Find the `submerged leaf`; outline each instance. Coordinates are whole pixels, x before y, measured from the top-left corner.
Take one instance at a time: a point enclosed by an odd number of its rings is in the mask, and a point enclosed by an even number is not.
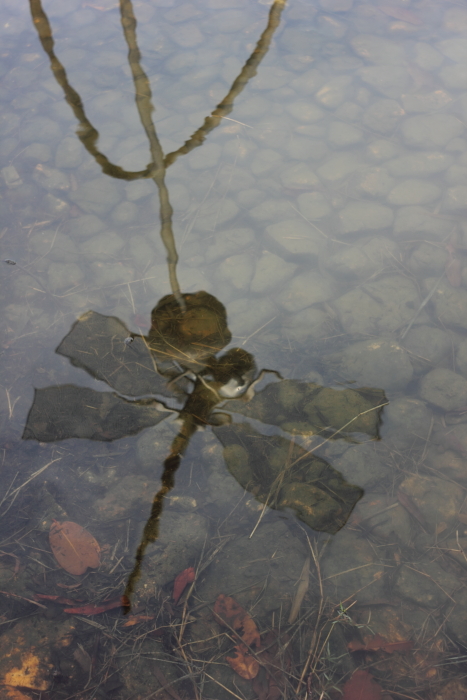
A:
[[[390,653],[398,651],[409,651],[413,646],[413,642],[408,640],[393,642],[388,642],[385,638],[378,634],[364,637],[364,642],[360,642],[359,640],[351,640],[348,644],[348,648],[351,652],[360,650],[367,651],[377,651],[381,650]]]
[[[64,612],[71,614],[78,614],[87,616],[91,615],[100,614],[109,610],[121,607],[129,607],[129,599],[125,596],[118,597],[120,598],[105,601],[99,605],[91,604],[69,608],[65,608]]]
[[[253,646],[260,647],[260,635],[255,623],[248,613],[236,602],[234,598],[220,594],[217,599],[214,606],[214,613],[218,621],[223,625],[232,628],[248,646]]]
[[[257,660],[248,653],[248,649],[243,645],[236,645],[234,648],[236,655],[235,657],[226,657],[226,660],[236,673],[245,679],[250,680],[254,679],[257,675],[259,671],[259,664]]]
[[[53,554],[59,565],[69,573],[75,575],[80,575],[85,573],[88,568],[97,568],[100,563],[100,548],[98,543],[92,535],[81,526],[73,522],[66,521],[61,523],[55,520],[52,523],[49,534],[49,541]]]
[[[193,567],[187,568],[177,575],[174,582],[173,593],[172,597],[175,603],[177,603],[184,590],[187,585],[195,580],[195,571]]]
[[[374,679],[372,675],[367,670],[357,669],[349,680],[345,684],[343,688],[343,693],[342,700],[380,700],[382,693],[382,688]]]

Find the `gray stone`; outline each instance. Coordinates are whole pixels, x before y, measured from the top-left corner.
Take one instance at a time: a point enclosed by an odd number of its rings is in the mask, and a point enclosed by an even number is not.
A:
[[[48,268],[49,287],[52,292],[59,293],[77,286],[83,280],[84,276],[82,269],[77,264],[73,263],[66,264],[51,262]]]
[[[318,173],[321,178],[329,182],[335,182],[344,178],[356,170],[361,166],[361,160],[353,153],[345,152],[333,155],[318,168]]]
[[[318,220],[327,216],[332,212],[331,207],[325,195],[318,191],[313,192],[308,192],[300,194],[297,199],[300,212],[302,213],[306,220],[311,221]]]
[[[383,414],[383,423],[381,429],[381,436],[389,445],[394,446],[398,449],[403,450],[428,440],[432,425],[432,412],[429,410],[424,402],[410,397],[405,397],[391,401],[385,408]]]
[[[406,59],[405,49],[402,45],[382,37],[371,34],[359,34],[352,39],[350,43],[356,54],[369,61],[378,64],[393,65],[405,65]]]
[[[395,220],[393,232],[396,237],[405,237],[407,233],[418,239],[427,239],[436,241],[445,239],[452,231],[452,220],[435,215],[433,213],[418,206],[411,206],[398,209]]]
[[[421,69],[429,71],[434,70],[440,67],[444,60],[442,55],[434,47],[427,43],[423,42],[418,42],[415,46],[415,62]]]
[[[394,258],[397,253],[397,246],[391,239],[380,236],[379,237],[367,238],[353,246],[345,246],[338,252],[329,258],[326,263],[327,269],[339,279],[342,277],[350,277],[363,279],[372,275],[377,269],[382,269]]]
[[[43,164],[38,164],[35,168],[33,174],[33,179],[44,188],[48,190],[55,190],[66,191],[70,189],[70,184],[68,176],[59,170]]]
[[[407,145],[414,147],[419,147],[425,149],[435,149],[445,145],[452,139],[462,134],[464,127],[461,121],[453,115],[440,113],[407,118],[402,125],[402,134]]]
[[[116,233],[112,231],[106,231],[87,239],[84,243],[81,244],[81,252],[90,260],[107,260],[115,256],[122,248],[124,244],[124,240]]]
[[[439,187],[427,181],[415,179],[409,179],[401,182],[394,187],[388,194],[387,199],[389,203],[400,206],[417,205],[427,204],[434,201],[440,197],[441,191]]]
[[[433,244],[427,243],[420,243],[414,250],[411,255],[409,261],[409,267],[416,275],[427,276],[432,276],[436,274],[441,275],[449,259],[449,254],[445,249]]]
[[[346,12],[352,9],[353,4],[353,0],[320,0],[320,6],[324,11],[329,12]]]
[[[69,236],[53,229],[45,229],[35,234],[30,239],[32,250],[39,256],[47,256],[49,260],[60,262],[73,262],[77,260],[78,256],[78,250],[76,245]]]
[[[277,151],[272,149],[260,149],[255,152],[251,162],[251,172],[256,176],[264,175],[274,170],[281,170],[282,158],[281,154]]]
[[[299,94],[312,95],[323,85],[326,79],[324,73],[316,69],[313,68],[293,79],[291,83],[292,88]],[[293,47],[291,51],[296,51],[295,47]]]
[[[284,187],[297,190],[309,189],[320,185],[320,180],[316,175],[309,167],[306,163],[299,163],[287,168],[281,172],[281,180]]]
[[[405,114],[404,110],[397,101],[389,99],[380,99],[373,103],[366,111],[363,118],[363,123],[372,130],[381,133],[391,132],[395,129],[401,118]]]
[[[439,608],[445,604],[452,601],[452,594],[460,587],[460,580],[455,576],[447,571],[445,567],[435,561],[424,559],[409,565],[402,565],[396,574],[394,582],[394,589],[397,595],[404,599],[421,606],[433,609]]]
[[[459,185],[447,189],[445,195],[443,202],[443,208],[447,211],[461,211],[467,209],[467,185]]]
[[[463,341],[459,343],[457,350],[456,357],[456,362],[457,368],[461,374],[467,377],[467,340],[463,340]]]
[[[384,491],[385,483],[390,476],[390,472],[387,466],[383,465],[374,448],[374,443],[365,443],[350,446],[341,456],[336,459],[328,458],[333,468],[340,472],[348,483],[357,485],[365,490],[379,490]]]
[[[397,156],[399,149],[397,145],[390,141],[382,139],[377,139],[369,144],[367,148],[367,155],[373,160],[378,162],[388,160]]]
[[[465,289],[452,287],[447,280],[436,278],[425,278],[423,285],[425,294],[429,294],[436,285],[436,288],[431,298],[431,302],[434,308],[435,315],[443,325],[463,328],[467,330],[467,290]]]
[[[107,213],[117,204],[120,198],[119,188],[115,182],[110,178],[106,176],[102,176],[79,185],[77,190],[70,193],[70,199],[86,212],[98,215]]]
[[[266,323],[273,321],[278,315],[277,308],[269,298],[263,298],[256,300],[253,305],[250,297],[235,300],[227,305],[228,320],[229,328],[235,338],[243,338],[256,331]]]
[[[363,140],[363,134],[361,130],[353,125],[338,121],[332,121],[329,128],[328,140],[331,145],[335,147],[340,148],[353,145]]]
[[[67,221],[67,231],[71,238],[78,237],[86,238],[94,235],[102,231],[105,227],[105,223],[96,216],[92,214],[85,214]]]
[[[465,91],[467,88],[467,71],[466,73],[467,63],[463,64],[447,65],[440,69],[439,75],[444,84],[447,89]]]
[[[218,264],[215,276],[216,280],[222,283],[226,282],[230,284],[237,290],[247,290],[253,277],[255,269],[255,262],[251,255],[247,253],[240,254],[228,257]]]
[[[334,605],[352,598],[362,604],[385,598],[385,592],[383,552],[381,552],[381,560],[367,539],[349,530],[343,530],[330,541],[325,549],[321,566],[323,579],[325,580],[325,591],[327,596]]]
[[[426,401],[446,411],[458,411],[467,409],[467,379],[448,369],[438,368],[429,372],[422,379],[420,385],[420,396]]]
[[[264,293],[276,289],[283,283],[291,278],[298,267],[294,264],[285,262],[283,259],[268,251],[264,251],[256,264],[253,277],[251,281],[250,290],[255,293]]]
[[[21,154],[22,160],[30,160],[37,163],[45,163],[52,159],[52,153],[51,149],[47,144],[39,143],[32,143],[24,149]]]
[[[431,113],[438,110],[441,110],[451,103],[453,99],[450,94],[443,90],[436,90],[430,93],[411,93],[402,96],[402,103],[407,113]]]
[[[291,315],[288,313],[282,324],[282,336],[288,341],[295,341],[299,343],[309,340],[318,340],[332,334],[333,323],[329,315],[323,311],[314,307],[310,307]]]
[[[280,307],[289,312],[296,312],[314,304],[321,303],[334,297],[336,293],[336,287],[334,282],[315,271],[311,272],[306,272],[296,276],[276,298],[276,300]]]
[[[405,66],[391,65],[377,65],[361,68],[357,72],[361,79],[372,87],[384,96],[393,99],[400,99],[401,95],[410,87],[411,80]]]
[[[113,222],[117,225],[125,225],[131,223],[135,220],[137,216],[138,210],[137,206],[133,202],[127,201],[123,201],[115,207],[115,208],[112,212],[112,218]]]
[[[335,109],[352,95],[353,87],[353,77],[351,76],[342,75],[331,79],[322,86],[315,95],[315,99],[323,106],[329,109]]]
[[[387,169],[382,167],[371,167],[357,171],[355,175],[354,186],[356,190],[357,194],[380,198],[386,196],[394,186],[396,181],[389,173]]]
[[[456,165],[449,167],[445,174],[444,179],[448,185],[456,185],[458,184],[467,185],[467,166],[463,165]]]
[[[2,177],[6,186],[10,189],[13,189],[22,185],[23,182],[17,170],[13,165],[2,167],[1,171]]]
[[[217,232],[210,245],[205,248],[205,259],[208,263],[239,253],[252,246],[255,240],[255,236],[253,230],[248,228],[234,228]]]
[[[449,334],[442,330],[428,325],[419,325],[411,328],[408,332],[403,342],[403,346],[407,349],[410,354],[412,363],[415,371],[423,371],[436,365],[452,350],[452,342]]]
[[[338,213],[339,229],[340,234],[354,233],[359,231],[378,230],[392,226],[394,215],[392,209],[378,203],[363,201],[349,203]]]
[[[441,522],[449,527],[458,522],[458,514],[464,499],[463,490],[460,486],[444,479],[419,474],[415,474],[405,479],[400,485],[401,492],[409,497],[414,503],[427,523],[427,527],[434,533]]]
[[[391,175],[398,177],[429,176],[447,169],[453,163],[453,157],[445,153],[438,151],[423,151],[404,155],[389,161],[386,165]]]
[[[288,113],[299,121],[305,123],[314,123],[324,118],[327,114],[320,107],[314,104],[309,100],[305,100],[301,101],[297,101],[291,102],[286,105],[286,109]]]
[[[336,373],[337,377],[346,381],[355,381],[358,385],[381,389],[388,391],[396,391],[403,390],[412,379],[413,371],[408,354],[403,348],[394,341],[383,338],[376,338],[351,345],[341,352],[332,354],[325,358],[325,364]]]
[[[280,246],[280,249],[286,253],[290,253],[296,255],[308,254],[317,257],[323,245],[323,237],[307,223],[301,219],[296,218],[294,219],[288,219],[266,227],[265,231],[266,235],[274,243]]]
[[[82,143],[75,137],[68,136],[61,140],[58,145],[55,156],[55,164],[57,168],[73,168],[77,167],[81,164],[83,157],[84,147]]]

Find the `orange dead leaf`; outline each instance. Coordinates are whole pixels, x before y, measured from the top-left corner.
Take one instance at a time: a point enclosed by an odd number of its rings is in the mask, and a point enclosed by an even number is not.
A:
[[[230,627],[239,635],[246,645],[260,647],[260,635],[255,623],[248,613],[236,602],[234,598],[220,594],[215,603],[213,611],[219,623],[225,626]]]
[[[17,689],[12,687],[0,686],[0,687],[5,695],[1,695],[7,700],[30,700],[30,696],[27,696]]]
[[[236,645],[234,648],[236,655],[235,657],[226,657],[226,660],[236,673],[245,679],[250,680],[254,679],[257,675],[259,671],[259,664],[254,657],[250,655],[247,648],[243,645]]]
[[[345,684],[343,688],[343,693],[342,700],[380,700],[382,695],[382,688],[368,671],[360,669],[357,669],[349,680]]]
[[[135,625],[141,622],[150,621],[154,619],[156,615],[149,615],[138,614],[134,615],[128,615],[126,622],[123,625],[123,627],[127,627]]]
[[[49,542],[53,553],[59,565],[69,573],[75,575],[80,575],[85,573],[88,568],[97,568],[100,563],[100,549],[99,545],[93,536],[81,526],[73,522],[66,521],[61,523],[55,520],[52,523],[49,534]]]
[[[353,640],[348,643],[348,649],[351,651],[377,651],[381,650],[390,653],[398,651],[409,651],[413,646],[413,642],[408,640],[393,642],[388,642],[385,638],[378,634],[364,637],[364,642],[360,642],[359,640]]]

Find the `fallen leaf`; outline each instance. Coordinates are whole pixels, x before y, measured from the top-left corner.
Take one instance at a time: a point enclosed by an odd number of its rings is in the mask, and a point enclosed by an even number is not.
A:
[[[54,602],[58,604],[69,605],[74,605],[83,602],[79,600],[75,600],[60,596],[56,595],[50,595],[35,593],[33,596],[35,600],[48,600]]]
[[[351,651],[365,650],[363,651],[377,651],[381,650],[390,653],[397,651],[409,651],[413,646],[413,642],[408,640],[393,642],[388,642],[385,638],[378,634],[364,637],[364,642],[360,642],[359,640],[353,640],[348,643],[348,649]]]
[[[150,621],[154,619],[156,615],[148,615],[138,614],[136,615],[128,615],[126,621],[123,625],[123,627],[129,627],[144,621]]]
[[[262,644],[264,648],[258,651],[258,660],[260,664],[260,670],[252,684],[254,692],[258,695],[258,700],[280,700],[284,697],[284,693],[287,682],[287,674],[291,673],[292,665],[292,657],[290,651],[289,638],[287,634],[283,633],[279,636],[275,630],[271,630],[262,637]]]
[[[193,567],[189,567],[184,570],[178,574],[174,581],[173,594],[173,599],[175,603],[177,603],[184,590],[187,585],[195,580],[195,571]]]
[[[59,565],[69,573],[75,575],[80,575],[85,573],[88,568],[97,568],[100,563],[100,548],[98,543],[90,533],[81,526],[73,522],[66,521],[61,523],[55,520],[53,520],[49,533],[49,542],[53,553]]]
[[[20,691],[16,688],[4,686],[0,686],[2,689],[2,693],[5,693],[4,700],[30,700],[30,696],[27,696]]]
[[[226,657],[226,660],[236,673],[245,679],[250,680],[254,679],[257,675],[259,671],[259,663],[248,651],[247,647],[243,645],[236,645],[234,648],[236,655],[235,657]]]
[[[422,24],[422,20],[416,15],[410,11],[406,9],[399,6],[387,5],[379,5],[378,8],[384,13],[389,16],[393,18],[413,24],[417,25]]]
[[[260,647],[260,635],[255,623],[248,613],[236,602],[234,598],[220,594],[215,603],[213,611],[217,619],[220,624],[234,629],[246,645]]]
[[[380,700],[382,693],[382,688],[374,679],[372,675],[367,670],[357,669],[349,680],[345,684],[343,688],[343,693],[342,700]]]
[[[71,614],[78,614],[87,616],[90,615],[100,614],[109,610],[120,607],[129,607],[130,603],[126,596],[119,597],[121,598],[105,601],[99,605],[91,604],[69,608],[65,608],[64,612]]]

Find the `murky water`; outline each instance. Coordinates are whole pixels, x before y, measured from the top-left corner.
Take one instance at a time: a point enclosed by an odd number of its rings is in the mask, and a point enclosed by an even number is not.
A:
[[[5,0],[1,9],[1,115],[2,441],[0,516],[0,698],[148,700],[155,697],[182,699],[362,698],[396,697],[444,700],[466,697],[467,595],[467,260],[467,5],[429,0],[378,4],[346,0],[251,2],[244,0],[120,0],[30,0],[30,5]]]

